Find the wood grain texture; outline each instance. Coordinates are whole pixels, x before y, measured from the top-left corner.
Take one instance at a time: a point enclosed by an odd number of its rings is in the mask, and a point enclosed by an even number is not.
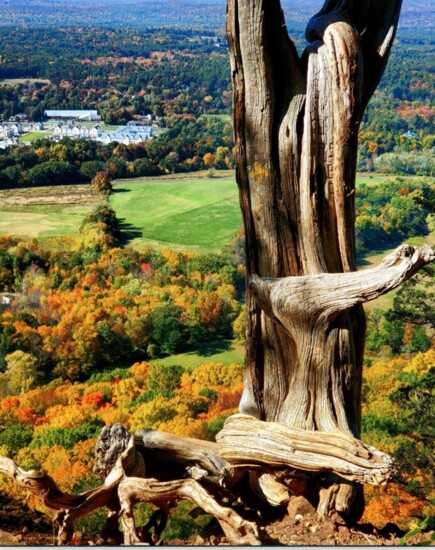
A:
[[[246,237],[247,296],[246,301],[248,320],[244,388],[239,411],[265,421],[284,423],[291,428],[328,432],[341,431],[358,439],[360,430],[362,369],[365,334],[365,316],[359,299],[338,302],[330,292],[297,293],[299,301],[308,299],[298,307],[296,296],[287,314],[281,314],[291,300],[283,282],[274,282],[273,300],[266,303],[259,298],[259,286],[269,287],[272,280],[300,277],[313,290],[323,274],[350,274],[356,271],[354,223],[355,219],[354,197],[358,131],[363,112],[383,73],[395,36],[402,0],[326,0],[321,10],[308,22],[306,33],[309,44],[300,58],[288,33],[279,0],[228,0],[227,25],[234,94],[234,120],[238,184]],[[339,496],[334,491],[327,497],[329,503],[354,499],[346,487]],[[323,302],[323,315],[309,311],[317,299]],[[340,285],[343,280],[328,282]],[[335,303],[325,304],[330,297]],[[355,508],[362,509],[355,499]]]

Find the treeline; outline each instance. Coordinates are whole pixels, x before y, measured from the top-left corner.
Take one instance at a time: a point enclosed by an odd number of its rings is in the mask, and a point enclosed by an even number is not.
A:
[[[91,181],[99,171],[107,172],[111,179],[160,175],[168,173],[194,171],[209,168],[229,169],[234,167],[232,128],[230,124],[215,118],[202,118],[197,121],[192,117],[176,122],[173,127],[159,137],[147,142],[127,146],[116,142],[106,145],[90,140],[73,140],[66,138],[57,143],[47,139],[34,141],[31,145],[15,146],[0,150],[0,188],[23,187],[62,184],[81,181]]]
[[[435,65],[426,34],[416,28],[414,32],[400,31],[392,52],[386,70],[379,87],[369,104],[363,117],[359,138],[360,139],[358,169],[364,171],[374,170],[386,173],[435,176],[435,166],[433,161],[435,142]]]
[[[386,360],[375,359],[370,367],[366,368],[363,375],[362,432],[361,438],[364,442],[392,455],[396,461],[398,474],[393,482],[384,487],[365,486],[365,494],[368,501],[362,522],[369,522],[380,528],[384,527],[387,522],[393,523],[406,531],[417,527],[425,521],[428,532],[434,529],[433,504],[435,495],[434,490],[434,455],[432,447],[435,434],[432,415],[435,405],[435,395],[433,389],[435,381],[435,351],[431,349],[413,356],[401,356]]]
[[[428,179],[404,179],[399,177],[385,180],[381,183],[359,184],[356,189],[356,216],[355,229],[357,250],[362,253],[372,250],[378,250],[393,246],[411,237],[427,234],[434,229],[435,189],[433,182]]]

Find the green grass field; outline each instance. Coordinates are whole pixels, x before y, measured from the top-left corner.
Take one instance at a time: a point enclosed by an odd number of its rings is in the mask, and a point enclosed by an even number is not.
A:
[[[228,245],[241,224],[241,214],[238,201],[238,193],[233,172],[217,172],[214,178],[206,178],[206,173],[174,174],[158,178],[144,178],[114,181],[114,192],[110,198],[110,202],[122,224],[124,243],[138,248],[149,247],[200,252],[218,252]],[[15,235],[37,237],[44,240],[56,237],[77,237],[84,216],[103,200],[96,192],[92,192],[88,184],[50,187],[5,190],[0,192],[0,234],[10,233]],[[380,251],[361,259],[361,267],[377,264],[387,252]],[[384,176],[370,176],[358,174],[357,183],[378,183],[386,180]],[[410,244],[420,244],[414,238]]]
[[[44,131],[38,131],[36,132],[30,132],[19,137],[19,141],[23,142],[24,143],[32,143],[40,139],[48,138],[48,134]]]
[[[0,234],[9,234],[24,237],[36,237],[44,241],[48,240],[54,237],[78,237],[79,229],[84,217],[98,205],[102,199],[98,193],[91,190],[89,185],[61,186],[29,188],[5,190],[0,191]]]
[[[190,371],[196,368],[203,363],[223,363],[227,365],[244,362],[244,345],[235,343],[228,340],[226,341],[213,341],[203,344],[196,350],[180,354],[172,355],[168,357],[156,359],[149,362],[156,364],[173,365],[182,365],[186,370]]]
[[[8,210],[1,209],[0,233],[41,238],[52,237],[77,236],[79,228],[85,215],[91,211],[94,207],[93,205],[86,204],[82,205],[30,205],[18,209]]]
[[[241,223],[241,216],[236,185],[234,179],[207,178],[201,179],[166,180],[149,180],[135,181],[127,180],[115,182],[114,191],[110,198],[110,202],[130,239],[130,244],[137,248],[147,246],[160,249],[164,248],[202,252],[219,251],[230,242]]]
[[[357,187],[358,185],[363,183],[368,184],[378,184],[383,182],[388,179],[389,179],[390,176],[384,175],[374,175],[363,173],[358,173],[356,177],[356,183]]]

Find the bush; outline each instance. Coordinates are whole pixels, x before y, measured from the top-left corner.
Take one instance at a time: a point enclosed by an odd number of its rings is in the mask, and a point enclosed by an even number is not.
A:
[[[19,425],[13,425],[13,426],[4,428],[0,432],[0,446],[5,446],[8,450],[12,459],[20,449],[29,445],[32,440],[32,428]]]
[[[70,450],[79,441],[98,437],[99,434],[104,424],[101,420],[94,420],[94,421],[83,424],[74,428],[46,428],[36,433],[29,446],[32,448],[42,447],[46,445],[50,447],[58,445]]]

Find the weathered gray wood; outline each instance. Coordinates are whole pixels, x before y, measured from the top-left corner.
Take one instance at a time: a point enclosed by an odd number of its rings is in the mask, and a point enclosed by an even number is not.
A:
[[[170,467],[170,464],[180,464],[187,468],[196,467],[205,471],[205,475],[209,481],[214,481],[220,485],[230,487],[238,477],[229,463],[219,455],[219,450],[217,444],[213,442],[178,436],[160,431],[148,429],[135,431],[136,448],[146,456],[149,462],[159,463],[164,462]]]
[[[127,456],[122,454],[118,462],[105,480],[103,485],[79,495],[66,494],[59,490],[52,478],[45,473],[33,470],[27,471],[23,470],[11,459],[4,457],[0,457],[0,473],[12,479],[22,488],[36,495],[44,505],[59,512],[55,520],[58,526],[57,544],[62,545],[69,542],[73,534],[73,521],[78,518],[89,513],[98,508],[106,506],[112,506],[117,500],[117,487],[124,474],[122,466],[123,460],[127,468],[134,458],[131,454]]]
[[[140,501],[154,503],[167,513],[169,503],[183,499],[187,499],[197,504],[207,513],[213,514],[219,522],[230,543],[252,545],[260,544],[256,525],[243,519],[232,509],[219,504],[215,497],[211,494],[196,479],[177,479],[164,482],[154,479],[133,476],[137,472],[144,474],[142,454],[135,449],[135,437],[119,425],[104,428],[96,447],[97,465],[96,470],[106,473],[109,462],[113,464],[102,486],[78,495],[69,495],[60,491],[50,476],[38,471],[24,471],[11,459],[0,457],[0,473],[12,479],[20,486],[38,496],[46,506],[59,511],[56,520],[59,527],[57,542],[60,545],[68,544],[73,534],[73,524],[74,520],[100,507],[108,507],[113,513],[108,517],[112,527],[117,523],[112,520],[120,516],[124,531],[124,544],[141,544],[134,522],[133,513],[134,504]],[[205,449],[216,449],[216,445],[199,442],[203,449],[198,453],[195,447],[197,440],[187,438],[183,443],[178,437],[160,433],[158,440],[164,442],[164,454],[168,452],[169,441],[174,437],[172,443],[180,443],[184,446],[183,455],[187,455],[184,465],[192,467],[192,460],[199,456],[214,468],[217,462],[228,463],[223,459],[218,458],[213,463],[207,462],[211,453],[203,455]],[[151,436],[154,446],[157,440]],[[177,462],[181,460],[178,456]]]
[[[177,480],[166,482],[160,482],[154,479],[147,479],[126,477],[120,483],[118,492],[121,504],[121,512],[120,516],[125,535],[124,544],[141,544],[134,522],[133,511],[134,504],[138,502],[151,502],[160,507],[165,508],[169,502],[173,502],[182,499],[189,500],[217,519],[230,543],[241,545],[260,545],[257,528],[255,524],[241,518],[234,510],[220,505],[207,491],[202,485],[193,479]]]
[[[388,455],[364,444],[359,440],[340,432],[330,433],[293,429],[283,424],[261,421],[247,415],[234,415],[226,420],[223,430],[217,436],[220,454],[233,464],[244,464],[248,463],[273,469],[292,468],[309,472],[323,473],[329,472],[351,481],[380,485],[385,484],[395,471],[393,459]]]
[[[327,0],[319,13],[310,20],[306,33],[309,44],[301,60],[287,32],[279,0],[228,0],[227,26],[234,92],[234,122],[237,164],[237,178],[246,237],[247,281],[256,273],[265,284],[270,279],[317,276],[326,273],[349,273],[355,271],[354,198],[358,130],[363,111],[382,75],[394,39],[402,0]],[[294,308],[294,318],[287,317],[287,327],[277,315],[265,315],[271,304],[259,304],[257,291],[261,283],[253,283],[248,289],[246,301],[248,320],[244,388],[239,410],[262,420],[283,423],[293,428],[334,432],[338,430],[359,438],[362,368],[365,332],[365,319],[361,305],[333,309],[335,313],[326,318],[306,318],[306,307]],[[361,512],[361,490],[357,487],[353,495],[345,485],[342,494],[329,499],[331,505],[348,499]],[[293,319],[304,309],[304,324]],[[274,300],[275,309],[282,298]]]

